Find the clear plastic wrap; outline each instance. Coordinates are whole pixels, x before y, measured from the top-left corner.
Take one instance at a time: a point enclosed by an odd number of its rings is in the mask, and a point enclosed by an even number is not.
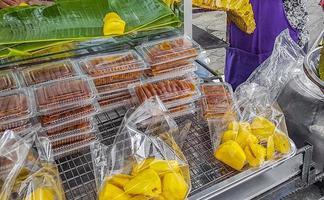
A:
[[[279,95],[288,81],[302,72],[301,68],[295,67],[303,62],[300,52],[294,52],[296,48],[290,47],[296,44],[291,39],[288,31],[284,31],[277,39],[275,45],[272,55],[253,72],[246,82],[239,86],[234,94],[235,98],[235,103],[233,109],[237,111],[237,115],[227,115],[221,119],[210,122],[215,134],[213,140],[215,151],[215,157],[221,161],[237,170],[242,170],[244,166],[248,167],[261,167],[264,165],[271,165],[275,160],[291,156],[296,152],[296,148],[292,140],[289,138],[285,122],[285,116],[276,102]],[[295,62],[291,62],[292,57]]]
[[[166,113],[166,109],[158,98],[151,98],[141,105],[135,111],[127,113],[121,127],[116,136],[114,143],[110,146],[106,146],[98,142],[91,145],[92,158],[94,165],[94,170],[96,182],[98,189],[98,200],[111,199],[174,199],[185,199],[189,193],[191,186],[190,181],[189,166],[183,154],[173,138],[174,135],[179,135],[179,131],[176,122]]]
[[[0,139],[0,200],[19,199],[31,200],[42,199],[49,199],[64,200],[65,197],[58,170],[54,162],[50,144],[47,138],[40,137],[39,138],[35,132],[26,133],[22,137],[11,131],[6,131]]]
[[[53,62],[52,63],[42,64],[34,66],[29,66],[20,70],[19,73],[20,78],[26,86],[29,86],[55,80],[60,79],[71,77],[78,75],[78,73],[74,66],[72,62],[68,60],[65,61]]]

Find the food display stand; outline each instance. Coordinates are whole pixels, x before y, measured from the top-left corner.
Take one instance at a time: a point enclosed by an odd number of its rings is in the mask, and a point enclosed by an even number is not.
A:
[[[298,148],[296,154],[279,160],[273,164],[259,169],[252,169],[240,172],[231,169],[215,159],[213,155],[208,126],[208,124],[200,119],[197,114],[193,113],[176,118],[176,121],[180,123],[189,119],[192,124],[185,143],[182,149],[188,161],[190,169],[192,189],[188,199],[192,200],[201,199],[281,199],[320,180],[324,177],[321,170],[314,168],[315,164],[312,159],[313,148],[312,144],[305,143],[304,146]],[[192,37],[192,8],[191,1],[185,0],[180,8],[180,13],[183,12],[184,26],[178,30],[173,29],[156,31],[136,34],[114,39],[99,39],[83,42],[73,42],[66,44],[66,49],[62,51],[53,52],[19,60],[14,58],[0,60],[0,68],[6,69],[46,62],[50,60],[59,60],[67,58],[80,58],[105,52],[111,52],[135,46],[144,42],[161,38],[167,38],[179,34],[184,34]],[[74,151],[69,151],[69,153],[60,155],[56,160],[62,181],[66,199],[76,200],[83,199],[89,200],[96,199],[97,193],[91,155],[89,146],[82,147],[78,146]],[[98,128],[96,135],[97,139],[104,144],[109,145],[113,143],[116,134],[127,111],[126,107],[120,107],[109,111],[98,114],[95,118],[95,122]],[[209,80],[218,81],[222,81],[220,77],[215,77],[212,73]],[[197,60],[196,64],[207,68],[202,61]]]

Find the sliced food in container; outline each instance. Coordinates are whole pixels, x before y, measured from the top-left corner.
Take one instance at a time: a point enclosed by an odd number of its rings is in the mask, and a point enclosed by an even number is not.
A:
[[[36,101],[36,107],[39,113],[45,113],[53,111],[64,110],[79,104],[84,105],[86,102],[91,103],[96,96],[95,94],[93,86],[89,80],[85,78],[81,77],[75,77],[77,78],[72,78],[51,82],[46,83],[39,85],[33,89],[33,93]]]
[[[50,63],[42,64],[34,66],[29,66],[19,71],[20,78],[24,83],[27,87],[28,86],[34,85],[46,82],[75,76],[79,75],[75,67],[71,61],[67,60],[64,61],[54,62]]]
[[[15,132],[19,132],[25,129],[32,127],[33,123],[32,118],[27,118],[29,119],[24,119],[7,123],[3,124],[0,124],[0,133],[5,131],[6,130],[11,130]]]
[[[131,50],[129,51],[124,51],[116,53],[99,55],[87,58],[80,61],[79,64],[82,72],[87,75],[94,78],[94,82],[96,86],[99,86],[118,82],[131,80],[138,79],[142,76],[147,67],[146,65],[139,55],[135,51]]]
[[[98,100],[99,106],[100,104],[101,109],[106,111],[109,110],[124,106],[128,106],[132,105],[132,97],[127,88],[126,90],[124,90],[108,94],[109,95],[99,95]]]
[[[128,86],[132,84],[138,83],[141,81],[137,79],[135,79],[133,80],[125,81],[109,84],[97,86],[96,87],[98,94],[103,95],[118,92],[122,92],[123,90],[127,90]]]
[[[183,74],[196,71],[197,70],[197,66],[191,62],[187,61],[177,62],[178,62],[165,64],[165,67],[162,67],[157,69],[152,67],[151,69],[146,70],[146,75],[150,77],[152,76],[156,76],[168,74],[175,73],[179,74],[181,73]]]
[[[60,126],[62,126],[73,121],[87,117],[91,117],[95,115],[97,113],[99,109],[97,104],[93,102],[90,103],[81,105],[77,105],[68,109],[60,110],[61,111],[56,111],[41,115],[38,117],[40,122],[42,126],[49,129],[50,128],[54,128]]]
[[[201,47],[195,42],[187,36],[181,36],[177,37],[145,43],[135,48],[141,53],[144,58],[149,64],[152,68],[155,65],[159,65],[164,63],[171,62],[179,60],[193,60],[197,58],[201,51]]]
[[[95,124],[92,117],[83,117],[85,118],[75,120],[68,123],[63,124],[55,127],[49,128],[44,128],[40,131],[46,134],[50,139],[53,139],[68,135],[75,135],[81,133],[88,132],[94,129],[95,125]]]
[[[21,90],[13,90],[8,92],[0,93],[0,124],[5,124],[26,119],[33,117],[34,113],[34,107],[30,97],[29,91],[24,89],[19,89]]]
[[[139,84],[137,84],[130,86],[130,91],[131,93],[139,103],[143,103],[145,100],[150,98],[157,95],[168,108],[172,106],[188,103],[195,101],[196,99],[200,97],[200,92],[197,87],[197,82],[196,78],[193,73],[189,73],[184,75],[173,77],[164,77],[143,81]]]
[[[0,71],[0,92],[2,92],[17,89],[19,88],[19,82],[16,76],[13,72],[14,71],[8,70],[2,70],[4,71]]]

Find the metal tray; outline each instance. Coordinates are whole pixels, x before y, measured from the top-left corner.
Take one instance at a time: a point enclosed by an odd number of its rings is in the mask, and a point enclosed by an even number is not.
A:
[[[274,165],[270,165],[258,170],[249,170],[242,172],[238,172],[224,165],[215,159],[213,156],[207,122],[202,121],[197,115],[190,114],[176,119],[179,124],[188,120],[192,122],[188,136],[182,147],[184,153],[190,166],[192,189],[188,199],[193,199],[208,198],[212,194],[218,193],[234,186],[272,168]],[[90,151],[90,147],[79,152],[56,160],[60,173],[63,182],[63,186],[65,190],[66,198],[75,200],[82,199],[88,199],[86,200],[96,199],[96,188]],[[126,112],[126,108],[120,108],[115,110],[97,115],[95,119],[98,125],[99,130],[98,137],[104,144],[109,145],[113,143],[115,136]],[[277,165],[283,162],[294,154],[295,151],[286,158],[280,160],[275,163]]]

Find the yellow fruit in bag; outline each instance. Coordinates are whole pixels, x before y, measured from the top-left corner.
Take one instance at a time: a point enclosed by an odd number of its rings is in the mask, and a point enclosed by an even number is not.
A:
[[[249,145],[245,147],[244,151],[246,156],[246,158],[248,162],[251,167],[257,167],[261,165],[264,161],[266,154],[266,150],[262,145],[256,144],[249,144]]]
[[[141,195],[137,195],[131,198],[129,199],[132,200],[148,200],[151,198]]]
[[[179,172],[180,168],[178,162],[174,160],[158,160],[156,159],[149,164],[149,168],[157,172],[159,175],[168,172]]]
[[[103,33],[105,36],[112,35],[120,35],[124,34],[125,30],[126,22],[120,18],[120,17],[117,13],[111,12],[107,14],[104,19]]]
[[[130,198],[130,196],[126,194],[125,193],[123,190],[118,187],[114,185],[109,183],[105,183],[104,187],[101,190],[98,197],[99,200],[129,200]]]
[[[214,154],[215,157],[222,162],[237,170],[241,170],[243,167],[245,163],[246,159],[246,157],[243,150],[239,144],[237,142],[230,140],[220,145],[216,150]]]
[[[236,131],[236,133],[239,129],[239,123],[237,121],[233,121],[228,124],[228,129],[231,130]]]
[[[170,172],[171,173],[167,173],[163,176],[162,183],[162,189],[163,193],[162,194],[165,199],[170,200],[184,200],[188,192],[189,187],[184,178],[180,173]]]
[[[274,123],[273,123],[267,119],[263,117],[255,117],[252,122],[251,125],[252,133],[260,139],[266,139],[270,136],[273,135],[276,127]]]
[[[290,147],[291,149],[290,142],[288,136],[287,136],[283,133],[279,131],[275,131],[277,132],[273,135],[275,150],[276,150],[281,153],[286,154],[290,152]]]
[[[159,196],[160,193],[161,195],[161,181],[159,176],[154,170],[150,169],[146,169],[142,171],[128,182],[124,187],[124,191],[128,194],[135,195],[142,195],[150,197],[155,197]]]
[[[162,196],[160,194],[160,196],[153,198],[153,200],[167,200]]]
[[[235,140],[237,136],[238,132],[232,130],[228,130],[224,132],[222,138],[222,143],[226,142],[230,140]]]
[[[148,169],[150,165],[150,163],[154,161],[156,159],[152,157],[153,158],[149,158],[137,163],[133,165],[132,172],[131,174],[134,175],[138,174],[140,172],[145,169]]]
[[[246,122],[240,122],[239,125],[239,130],[238,135],[235,141],[244,149],[247,144],[248,144],[250,135],[252,134],[251,131],[250,124]]]
[[[108,182],[121,188],[123,188],[129,181],[129,180],[133,177],[125,174],[118,174],[116,175],[115,175],[109,178]]]
[[[275,149],[273,136],[270,136],[267,141],[267,154],[266,159],[269,160],[273,159],[274,157]]]
[[[54,191],[53,189],[40,187],[38,188],[34,191],[26,198],[24,199],[27,200],[56,200],[56,196]]]

